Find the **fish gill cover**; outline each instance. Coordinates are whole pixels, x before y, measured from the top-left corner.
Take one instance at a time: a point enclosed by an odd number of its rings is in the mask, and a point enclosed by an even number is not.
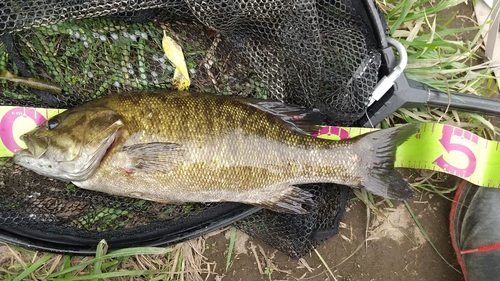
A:
[[[164,31],[182,46],[191,79],[191,91],[271,99],[322,110],[331,125],[349,125],[363,115],[377,80],[381,61],[361,1],[314,1],[251,0],[245,1],[177,1],[173,0],[127,1],[110,0],[98,1],[13,1],[0,2],[0,72],[6,70],[19,77],[31,77],[61,85],[61,93],[53,93],[42,87],[34,89],[24,84],[0,79],[0,105],[69,108],[99,97],[130,90],[169,89],[174,68],[162,53],[161,40]],[[42,177],[13,164],[11,159],[2,159],[0,170],[0,238],[19,244],[29,244],[50,250],[79,252],[93,249],[100,239],[107,238],[111,248],[160,243],[159,236],[174,233],[178,235],[167,242],[177,242],[191,237],[209,224],[220,227],[242,217],[235,224],[241,229],[294,257],[299,257],[308,252],[315,243],[335,234],[347,200],[348,188],[325,184],[302,186],[313,194],[316,202],[306,215],[296,216],[262,210],[252,215],[253,207],[233,203],[168,205],[112,196],[79,189],[70,184]]]

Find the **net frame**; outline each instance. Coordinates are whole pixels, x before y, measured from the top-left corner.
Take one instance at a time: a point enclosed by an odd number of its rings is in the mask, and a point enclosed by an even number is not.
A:
[[[34,28],[52,27],[70,20],[82,22],[89,18],[106,16],[117,21],[125,20],[132,25],[153,19],[163,27],[162,23],[167,17],[171,21],[195,21],[204,23],[204,27],[198,31],[206,35],[205,48],[209,50],[215,46],[229,46],[240,53],[255,53],[260,55],[244,59],[238,54],[226,59],[233,62],[229,69],[238,69],[238,65],[264,71],[255,71],[244,85],[251,85],[253,96],[265,97],[309,107],[316,107],[328,113],[328,122],[338,124],[350,124],[362,116],[366,108],[342,115],[337,113],[346,106],[325,92],[352,92],[352,96],[347,101],[364,105],[368,102],[371,90],[377,83],[381,63],[388,63],[378,49],[377,33],[372,29],[373,11],[366,12],[366,1],[314,1],[307,3],[297,0],[295,9],[284,9],[285,1],[276,1],[277,5],[248,11],[247,6],[257,5],[261,1],[214,1],[210,2],[188,1],[107,1],[105,12],[97,8],[103,1],[31,1],[20,3],[5,0],[0,6],[0,31],[5,47],[11,36],[12,47],[33,38],[28,32]],[[301,25],[300,32],[289,32],[287,24],[275,28],[284,36],[277,40],[277,33],[262,33],[267,27],[266,21],[272,21],[276,14],[284,18],[292,18],[291,22],[300,25],[300,19],[312,18],[314,23],[319,24],[318,13],[311,16],[306,12],[321,4],[341,7],[341,11],[353,17],[361,27],[357,38],[370,46],[365,57],[355,59],[357,67],[347,72],[351,75],[339,90],[333,86],[325,86],[320,82],[328,80],[320,63],[323,54],[315,48],[304,53],[294,43],[298,38],[308,43],[322,44],[315,32],[307,24]],[[306,187],[315,190],[318,198],[318,206],[324,203],[321,199],[334,195],[338,200],[331,203],[331,207],[317,207],[307,220],[304,216],[303,221],[308,221],[304,236],[289,238],[296,246],[280,248],[292,257],[299,257],[309,251],[314,244],[336,233],[340,218],[344,212],[348,191],[345,187],[326,187],[317,185]],[[204,226],[183,226],[187,231],[165,231],[169,227],[151,224],[151,229],[163,229],[162,235],[171,239],[157,239],[141,237],[116,243],[108,241],[111,249],[135,245],[144,241],[146,245],[168,244],[181,241],[202,233],[201,229],[216,229],[258,211],[258,208],[240,205],[225,209],[228,202],[215,207],[227,212],[225,219],[209,220],[222,214],[207,208]],[[0,239],[16,244],[51,251],[91,254],[98,240],[77,246],[71,242],[56,244],[54,238],[44,237],[38,234],[27,235],[27,227],[12,227],[17,222],[7,223],[0,221]],[[7,98],[3,87],[4,98],[0,100],[3,105],[50,106],[66,107],[85,102],[91,97],[81,97],[76,101],[58,98],[54,100],[52,96],[42,92],[37,93],[31,89],[21,89],[29,92],[20,99]],[[288,221],[292,216],[270,213],[266,209],[255,216],[236,224],[245,231],[244,225],[258,217],[272,220],[278,217]],[[18,73],[28,77],[34,74],[23,70],[23,51],[16,56],[15,51],[21,48],[10,48],[10,58],[17,67]],[[283,69],[301,68],[298,76],[287,78],[277,71],[270,70],[269,65],[283,62]],[[248,25],[240,23],[241,19],[248,19],[248,12],[256,23],[247,38],[227,34],[248,31]],[[341,27],[336,30],[320,30],[327,33],[327,41],[333,41],[352,26]],[[40,13],[23,17],[23,12],[37,3],[46,8]],[[209,17],[200,11],[211,10],[217,4],[225,7],[217,12],[227,17]],[[85,44],[82,31],[77,37],[75,29],[70,36],[70,41]],[[246,6],[237,14],[226,11],[233,3]],[[228,70],[221,67],[204,78],[208,80],[223,74]],[[131,33],[126,31],[120,35],[140,40],[142,33]],[[276,52],[267,47],[272,40],[282,48],[282,52]],[[359,85],[366,82],[367,76],[369,81],[363,95],[359,94]],[[96,43],[101,39],[101,33],[86,35],[87,40],[93,35]],[[203,83],[194,83],[195,90],[208,91],[202,87]],[[277,248],[287,243],[283,241],[270,241]],[[174,32],[181,28],[175,24],[165,26]],[[343,62],[349,50],[336,58],[341,60],[332,64]],[[4,175],[12,172],[12,167],[4,165]],[[63,16],[53,16],[55,10],[65,11]],[[294,89],[309,88],[298,94],[293,94]],[[33,174],[28,181],[18,185],[32,185]],[[322,214],[320,210],[332,210],[330,216]],[[362,48],[363,44],[353,39],[355,46]],[[235,26],[229,25],[235,18],[239,21]],[[346,69],[334,68],[334,72],[340,73]],[[212,60],[217,57],[218,50],[213,51]],[[219,92],[221,88],[214,87],[209,90]],[[328,15],[332,21],[339,20],[332,15]],[[319,75],[303,75],[303,73],[319,73]],[[245,76],[241,73],[232,74],[236,77]],[[306,63],[300,62],[300,56],[306,59]],[[31,68],[24,62],[24,70]],[[184,43],[186,38],[175,38]],[[209,58],[205,63],[212,67]],[[161,63],[161,57],[156,57],[156,61]],[[259,236],[258,231],[254,231],[253,236]],[[126,72],[131,71],[125,63]],[[87,14],[78,13],[83,9]],[[50,79],[50,75],[40,77]],[[230,91],[235,89],[231,84]],[[128,90],[125,86],[120,90]]]

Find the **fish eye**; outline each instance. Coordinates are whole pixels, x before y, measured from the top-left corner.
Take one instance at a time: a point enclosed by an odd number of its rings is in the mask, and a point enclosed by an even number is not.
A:
[[[47,127],[50,131],[51,130],[55,128],[59,125],[59,121],[56,119],[50,119],[47,123]]]

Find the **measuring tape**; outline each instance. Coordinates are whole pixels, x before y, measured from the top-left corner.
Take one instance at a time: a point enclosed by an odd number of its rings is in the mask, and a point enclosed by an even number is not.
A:
[[[431,123],[421,123],[419,131],[397,148],[395,167],[422,169],[437,171],[454,175],[479,186],[500,188],[500,142],[487,140],[463,129],[448,125]],[[323,126],[313,136],[325,139],[336,140],[351,138],[378,129]]]
[[[395,167],[433,170],[450,174],[464,179],[474,184],[487,187],[500,188],[500,142],[487,140],[463,129],[448,125],[429,123],[423,123],[417,133],[397,148]],[[11,157],[15,151],[26,147],[18,137],[34,128],[48,119],[64,111],[59,109],[38,109],[34,108],[2,106],[0,110],[0,157]],[[351,138],[378,129],[348,127],[322,126],[312,136],[325,139],[338,140]]]
[[[64,111],[59,109],[44,109],[23,107],[1,106],[0,109],[0,157],[9,157],[13,155],[13,152],[26,147],[24,143],[19,138],[20,136],[46,121],[48,119]]]

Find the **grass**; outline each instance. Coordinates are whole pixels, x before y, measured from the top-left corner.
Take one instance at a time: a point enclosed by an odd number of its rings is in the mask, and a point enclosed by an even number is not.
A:
[[[107,244],[103,239],[96,248],[96,254],[94,258],[86,257],[74,257],[58,255],[48,253],[42,254],[10,246],[5,246],[3,250],[11,253],[4,252],[2,257],[13,259],[9,266],[4,266],[0,269],[2,280],[6,281],[9,280],[15,281],[28,279],[33,280],[102,280],[107,278],[130,277],[147,277],[147,279],[168,280],[167,276],[171,274],[172,270],[166,263],[165,267],[158,270],[147,269],[139,263],[133,262],[140,256],[150,255],[153,257],[161,259],[172,253],[179,251],[179,247],[160,248],[150,247],[131,248],[114,251],[111,253],[107,253]]]
[[[490,96],[498,89],[492,76],[489,62],[480,63],[481,41],[480,32],[482,28],[477,26],[460,28],[449,26],[458,18],[464,19],[467,15],[456,15],[448,19],[441,19],[438,12],[466,1],[459,0],[430,1],[426,0],[386,0],[377,2],[389,24],[392,36],[404,44],[408,52],[409,62],[405,72],[407,76],[442,91],[456,91],[485,96]],[[200,280],[202,274],[210,275],[213,268],[203,257],[204,243],[202,237],[167,248],[137,248],[125,249],[108,253],[105,241],[99,243],[95,257],[74,257],[30,251],[7,245],[3,246],[4,256],[0,255],[0,276],[2,280]],[[384,121],[384,126],[407,122],[440,122],[466,128],[486,138],[491,138],[500,131],[481,115],[431,108],[419,108],[417,109],[401,109]],[[58,25],[53,36],[76,36],[68,32],[76,29],[88,39],[90,49],[100,44],[111,50],[116,43],[126,51],[138,47],[125,42],[109,40],[114,31],[103,30],[97,35],[90,33],[85,25],[89,23],[84,21],[75,27],[74,23]],[[57,50],[57,45],[45,42],[48,50],[37,52],[38,59],[46,63],[55,77],[65,77],[59,82],[68,93],[77,85],[82,87],[100,73],[78,77],[58,73],[65,70],[53,66],[53,59],[51,54]],[[417,179],[416,187],[421,192],[431,192],[446,197],[453,191],[454,187],[443,187],[443,176],[438,174],[422,172]],[[97,94],[103,93],[117,81],[122,85],[132,85],[139,88],[148,81],[143,80],[140,75],[137,79],[129,79],[125,72],[116,74]],[[390,206],[391,202],[379,202],[368,194],[360,194],[359,198],[368,206],[368,223],[371,212],[384,216],[381,206],[386,204]],[[230,268],[236,232],[232,230],[230,244],[226,261],[226,269]],[[80,54],[84,57],[83,64],[97,64],[103,59]],[[77,47],[67,49],[65,56],[69,58],[79,55]],[[35,33],[32,41],[34,45],[44,45],[44,41]],[[426,233],[411,208],[407,205],[409,211],[422,231]],[[156,32],[155,26],[146,26],[149,38],[154,38],[150,32]],[[143,56],[139,56],[134,63],[146,67]],[[0,55],[0,68],[6,68],[4,55]],[[473,34],[472,39],[467,41],[462,38],[463,33]],[[80,39],[74,44],[84,46],[86,41]],[[113,60],[123,61],[122,53]],[[326,262],[318,252],[319,257],[327,268]],[[100,40],[99,34],[107,36],[105,40]],[[349,258],[361,249],[362,243]],[[207,265],[207,269],[202,269],[201,264]],[[367,231],[365,242],[369,240]],[[26,46],[28,52],[32,47]],[[116,27],[122,29],[132,27]],[[151,44],[159,45],[158,41]]]
[[[227,258],[226,263],[226,271],[227,271],[231,263],[231,259],[234,247],[234,245],[236,237],[237,230],[236,227],[232,226],[231,229],[229,245]]]

